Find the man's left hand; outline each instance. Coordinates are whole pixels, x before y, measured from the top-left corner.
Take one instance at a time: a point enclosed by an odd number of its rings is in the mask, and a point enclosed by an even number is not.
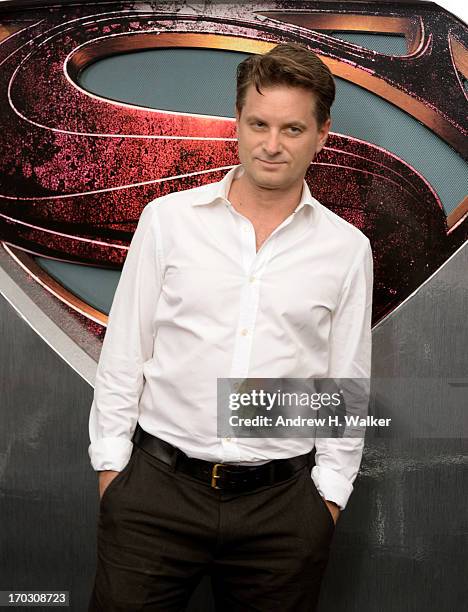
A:
[[[336,524],[338,519],[341,511],[338,505],[333,502],[328,500],[324,500],[332,516],[333,520],[336,526]]]

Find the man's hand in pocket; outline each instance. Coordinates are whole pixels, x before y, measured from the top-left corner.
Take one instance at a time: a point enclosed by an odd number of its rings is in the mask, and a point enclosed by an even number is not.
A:
[[[338,519],[341,511],[338,505],[333,502],[328,500],[324,500],[332,516],[333,520],[336,526],[336,524]]]
[[[99,492],[100,498],[101,500],[105,490],[110,483],[120,472],[111,470],[104,470],[99,472]]]

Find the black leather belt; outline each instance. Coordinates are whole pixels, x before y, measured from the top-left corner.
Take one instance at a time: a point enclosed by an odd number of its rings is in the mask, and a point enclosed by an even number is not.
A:
[[[215,489],[221,490],[225,492],[248,492],[264,486],[269,486],[286,480],[295,474],[300,469],[309,464],[310,453],[286,459],[279,459],[273,460],[259,466],[245,466],[220,463],[214,463],[196,458],[188,457],[184,452],[170,444],[146,432],[137,424],[133,438],[133,443],[159,460],[170,466],[174,471],[178,471],[195,478]]]

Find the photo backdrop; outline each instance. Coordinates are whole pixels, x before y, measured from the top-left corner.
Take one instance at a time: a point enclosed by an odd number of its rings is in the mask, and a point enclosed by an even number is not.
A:
[[[146,203],[162,195],[218,180],[238,161],[234,126],[235,66],[249,54],[265,52],[282,41],[300,42],[317,52],[336,77],[337,98],[332,110],[332,134],[305,177],[315,198],[367,234],[374,253],[373,361],[374,389],[371,412],[393,417],[397,434],[390,440],[378,433],[368,442],[356,490],[338,527],[322,600],[322,610],[399,610],[456,609],[462,600],[462,561],[459,540],[463,533],[462,470],[466,461],[467,327],[468,200],[466,195],[468,38],[466,25],[433,3],[323,2],[73,2],[7,2],[0,6],[0,286],[2,293],[2,408],[0,412],[0,487],[3,511],[0,588],[70,589],[73,610],[84,610],[93,575],[96,478],[87,461],[87,424],[95,370],[112,298],[136,223]],[[205,582],[193,600],[194,609],[210,606],[209,590]]]

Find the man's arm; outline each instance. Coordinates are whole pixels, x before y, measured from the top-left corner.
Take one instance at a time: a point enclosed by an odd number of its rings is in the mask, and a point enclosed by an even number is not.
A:
[[[341,292],[339,303],[332,315],[332,323],[330,335],[329,370],[328,378],[356,378],[369,379],[371,370],[371,327],[373,276],[373,262],[370,242],[366,240],[351,266]],[[344,509],[353,489],[353,484],[359,469],[364,443],[364,437],[322,438],[316,437],[315,466],[312,471],[312,477],[317,488],[322,497],[337,505],[327,504],[335,519],[339,513],[337,508]]]
[[[89,432],[91,443],[88,450],[93,468],[98,471],[112,471],[107,474],[100,472],[101,491],[103,482],[108,483],[129,461],[133,444],[131,440],[138,419],[140,394],[143,388],[143,367],[145,362],[152,358],[154,337],[154,318],[161,287],[160,253],[157,239],[155,205],[148,204],[143,211],[129,249],[109,315],[108,324],[97,370],[94,395],[89,422]]]

